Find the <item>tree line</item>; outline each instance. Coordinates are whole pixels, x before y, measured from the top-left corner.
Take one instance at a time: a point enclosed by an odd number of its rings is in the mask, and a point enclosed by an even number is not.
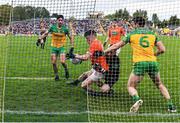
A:
[[[0,5],[0,25],[5,25],[9,24],[10,19],[14,21],[20,21],[28,19],[31,19],[35,17],[36,18],[46,18],[50,17],[50,12],[44,7],[40,7],[24,6],[17,6],[13,7],[9,5]]]
[[[148,14],[146,10],[136,10],[132,15],[132,17],[130,14],[126,9],[126,8],[117,10],[116,11],[115,13],[106,15],[105,18],[110,19],[117,18],[125,20],[128,20],[138,16],[140,16],[144,18],[150,23],[154,24],[156,26],[161,27],[165,27],[169,25],[180,26],[180,19],[176,16],[178,15],[172,15],[169,19],[165,20],[165,19],[161,21],[158,16],[157,13],[154,13],[150,19],[148,18]],[[151,21],[148,20],[152,19],[151,20]]]
[[[40,7],[24,6],[18,6],[12,7],[11,5],[7,5],[8,4],[4,5],[0,5],[0,25],[5,25],[9,24],[9,20],[11,19],[14,21],[20,21],[28,19],[37,18],[46,18],[50,17],[50,16],[50,12],[44,7]],[[156,26],[161,27],[165,27],[168,25],[175,25],[179,26],[180,24],[180,19],[175,15],[171,16],[169,19],[165,20],[165,19],[161,21],[156,13],[155,12],[152,16],[152,18],[148,18],[148,14],[146,10],[136,10],[132,15],[132,17],[130,14],[125,7],[124,9],[120,9],[115,11],[115,13],[104,16],[105,19],[108,19],[119,18],[124,20],[128,20],[132,18],[137,16],[141,16],[145,18],[148,22],[152,23]],[[55,17],[59,14],[55,13],[54,12],[51,17]],[[149,21],[150,20],[152,21]]]

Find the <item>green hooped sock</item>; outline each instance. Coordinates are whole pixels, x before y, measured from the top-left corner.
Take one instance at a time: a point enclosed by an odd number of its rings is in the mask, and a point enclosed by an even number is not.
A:
[[[133,96],[132,97],[133,101],[135,102],[139,100],[141,98],[139,96],[135,95]]]
[[[167,99],[167,104],[168,106],[172,106],[173,104],[171,99],[169,99],[168,101]]]

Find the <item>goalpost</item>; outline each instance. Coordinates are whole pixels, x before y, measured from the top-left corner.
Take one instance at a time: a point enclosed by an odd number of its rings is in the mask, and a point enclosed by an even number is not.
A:
[[[12,0],[7,3],[0,3],[0,15],[4,15],[0,19],[0,96],[1,116],[2,122],[9,122],[13,121],[18,122],[71,122],[179,122],[180,112],[179,113],[180,101],[180,61],[180,39],[178,35],[180,24],[179,6],[180,2],[176,0],[170,1],[156,0],[152,1],[144,0],[132,0],[128,1],[118,0],[27,0]],[[60,62],[60,57],[56,61],[58,69],[59,81],[55,81],[53,67],[51,62],[52,58],[51,42],[52,36],[50,33],[47,38],[44,49],[36,46],[36,42],[39,36],[41,23],[43,20],[43,25],[46,30],[57,23],[55,18],[59,15],[63,15],[65,19],[64,22],[74,40],[74,54],[84,54],[89,50],[89,46],[84,36],[85,32],[91,29],[97,31],[97,38],[103,44],[108,35],[108,29],[112,30],[111,26],[115,23],[125,31],[125,35],[120,37],[122,41],[133,29],[134,24],[133,17],[142,16],[146,21],[146,28],[150,28],[164,44],[166,48],[166,52],[156,58],[159,63],[159,70],[162,82],[167,87],[172,101],[166,101],[146,73],[143,79],[137,86],[138,94],[143,101],[142,105],[136,113],[130,113],[130,108],[134,103],[127,89],[128,79],[134,67],[132,60],[132,50],[129,43],[123,47],[118,56],[120,63],[113,63],[114,61],[110,59],[112,69],[118,66],[120,71],[118,80],[114,84],[109,92],[101,92],[101,86],[106,81],[102,79],[101,82],[94,82],[91,86],[91,90],[86,90],[81,88],[81,82],[76,86],[67,84],[66,82],[76,80],[80,75],[84,74],[92,68],[90,59],[77,64],[73,63],[70,59],[66,58],[66,62],[70,77],[67,81],[64,76],[65,72]],[[176,106],[177,112],[173,113],[169,113],[167,104],[172,103]],[[69,53],[70,46],[70,41],[67,36],[66,44],[64,45],[65,53]],[[141,45],[146,45],[147,42],[146,37]],[[3,30],[8,30],[9,32],[6,36]],[[110,75],[112,80],[114,76],[113,71]],[[110,46],[106,46],[105,49]],[[165,33],[163,32],[168,29]]]

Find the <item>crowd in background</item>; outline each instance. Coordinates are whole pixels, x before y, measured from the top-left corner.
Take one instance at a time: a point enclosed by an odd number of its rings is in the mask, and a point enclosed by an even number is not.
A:
[[[19,21],[13,22],[9,25],[11,26],[0,26],[0,34],[5,34],[6,32],[10,32],[15,35],[22,34],[39,34],[40,28],[40,22],[44,21],[43,22],[45,27],[47,30],[49,26],[53,24],[55,24],[55,20],[50,19],[46,18],[42,19],[44,20],[40,19],[34,19],[23,21]],[[103,26],[104,31],[107,31],[108,28],[111,22],[111,21],[106,19],[106,20],[95,20],[86,19],[82,20],[74,20],[72,25],[74,30],[77,35],[83,35],[87,30],[92,28],[93,29],[99,34],[103,34],[102,29],[101,31],[100,24],[101,24],[102,28]],[[170,35],[168,36],[175,35],[180,36],[180,28],[177,28],[173,30],[167,27],[162,29],[156,28],[156,30],[159,34],[166,35]],[[119,20],[118,23],[118,25],[124,28],[126,32],[129,32],[131,29],[130,23],[126,21],[122,20]],[[68,27],[68,23],[69,23],[66,19],[65,23]],[[98,21],[100,22],[99,24]]]

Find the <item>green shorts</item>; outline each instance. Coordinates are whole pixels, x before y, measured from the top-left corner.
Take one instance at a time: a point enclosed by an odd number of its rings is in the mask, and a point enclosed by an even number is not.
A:
[[[55,48],[57,47],[51,47],[51,54],[54,54],[59,55],[63,53],[65,53],[65,48],[63,47]]]
[[[158,74],[159,70],[159,66],[158,62],[138,62],[134,64],[133,67],[133,73],[138,76],[144,76],[145,73],[148,73],[148,75],[154,75]]]

